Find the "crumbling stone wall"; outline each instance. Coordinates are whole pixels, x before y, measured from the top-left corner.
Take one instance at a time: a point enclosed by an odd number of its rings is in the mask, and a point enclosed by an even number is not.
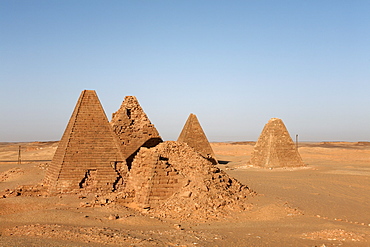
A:
[[[177,140],[177,141],[186,143],[202,156],[210,161],[214,164],[218,164],[216,157],[208,140],[195,114],[190,114]]]
[[[277,118],[271,118],[268,122],[264,127],[260,136],[255,146],[250,159],[249,164],[257,166],[265,167],[269,168],[278,167],[291,167],[304,166],[302,159],[282,120]]]
[[[44,184],[48,186],[51,193],[58,192],[70,192],[84,190],[98,192],[109,192],[114,190],[123,174],[127,173],[126,165],[122,154],[119,147],[117,138],[113,132],[98,98],[94,90],[84,90],[81,94],[51,163],[44,180]]]
[[[158,206],[159,203],[172,195],[180,189],[184,182],[184,177],[172,166],[168,162],[168,158],[164,157],[157,153],[153,152],[150,149],[142,148],[140,152],[137,154],[133,163],[133,168],[130,173],[129,183],[135,191],[135,201],[140,208],[148,208]]]
[[[246,199],[251,192],[248,187],[241,184],[216,167],[209,161],[201,156],[185,143],[170,141],[166,141],[152,148],[141,148],[133,162],[126,188],[129,191],[133,191],[133,200],[139,208],[150,208],[150,212],[157,216],[186,219],[196,219],[200,218],[204,219],[212,217],[216,218],[225,212],[224,209],[235,210],[243,210],[248,207]]]
[[[123,154],[130,168],[133,158],[141,147],[153,147],[162,142],[160,135],[143,110],[135,96],[126,96],[121,106],[118,111],[112,114],[112,118],[111,123],[113,130],[117,135],[119,139],[120,143],[120,147]]]

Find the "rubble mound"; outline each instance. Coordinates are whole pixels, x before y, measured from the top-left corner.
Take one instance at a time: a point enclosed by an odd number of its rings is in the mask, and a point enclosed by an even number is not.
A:
[[[128,180],[126,189],[133,192],[133,204],[142,209],[147,209],[148,213],[156,216],[170,218],[185,220],[198,220],[203,221],[211,219],[216,219],[227,215],[232,211],[236,210],[241,211],[248,209],[247,196],[254,194],[247,186],[243,185],[212,164],[212,162],[204,158],[185,143],[170,141],[166,141],[152,148],[141,148],[139,152],[134,159]]]

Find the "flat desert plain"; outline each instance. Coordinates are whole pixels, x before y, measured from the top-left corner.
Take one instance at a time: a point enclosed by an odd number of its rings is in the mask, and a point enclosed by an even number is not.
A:
[[[30,143],[0,143],[0,246],[193,246],[370,246],[370,143],[366,142],[351,143],[343,142],[299,143],[299,151],[307,166],[299,168],[266,169],[247,166],[253,148],[254,142],[224,143],[210,143],[220,162],[219,167],[258,194],[247,199],[250,204],[247,211],[236,212],[228,217],[209,221],[190,222],[186,220],[180,221],[150,216],[142,212],[113,203],[98,207],[86,207],[93,196],[66,195],[50,196],[37,192],[27,194],[20,190],[18,186],[34,186],[42,182],[47,167],[57,147],[58,142],[34,142]],[[19,145],[21,145],[21,165],[17,162]]]

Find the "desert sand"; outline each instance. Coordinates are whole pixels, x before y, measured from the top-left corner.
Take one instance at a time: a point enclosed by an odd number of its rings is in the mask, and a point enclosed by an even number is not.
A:
[[[218,167],[254,191],[256,195],[248,198],[248,210],[235,213],[230,216],[206,221],[175,220],[150,216],[144,212],[131,209],[115,203],[106,203],[92,207],[88,204],[94,199],[99,201],[91,195],[84,196],[76,195],[49,196],[37,190],[37,184],[41,183],[58,144],[57,142],[34,142],[30,143],[0,143],[0,246],[182,246],[370,246],[370,142],[339,142],[299,143],[299,151],[306,166],[298,168],[280,168],[270,169],[247,166],[255,142],[223,143],[210,143],[219,162]],[[18,163],[18,149],[21,145],[21,164]]]

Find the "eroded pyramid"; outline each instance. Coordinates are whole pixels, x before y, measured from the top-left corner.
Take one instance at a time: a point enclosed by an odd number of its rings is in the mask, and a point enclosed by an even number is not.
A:
[[[72,192],[82,190],[97,192],[108,192],[113,191],[122,174],[127,168],[122,154],[119,147],[118,140],[113,132],[99,100],[94,90],[83,90],[80,96],[51,163],[44,180],[50,192]]]
[[[162,139],[154,125],[152,124],[140,105],[138,101],[135,96],[126,96],[121,106],[118,111],[112,114],[112,118],[111,123],[113,130],[117,135],[119,139],[120,143],[120,147],[123,154],[129,166],[132,162],[133,158],[140,148],[141,147],[153,147],[162,142]]]
[[[140,208],[150,208],[149,213],[157,216],[175,218],[184,220],[193,219],[198,219],[218,218],[222,215],[227,214],[235,210],[243,210],[248,207],[247,198],[252,192],[247,186],[243,185],[215,166],[210,161],[205,159],[192,148],[185,143],[170,141],[166,141],[152,148],[141,148],[134,160],[126,188],[133,197],[133,201],[129,205]]]
[[[177,140],[177,141],[186,143],[201,155],[205,158],[209,160],[214,164],[217,164],[217,160],[210,144],[197,118],[195,114],[190,114]]]
[[[271,118],[268,122],[264,127],[260,136],[256,144],[252,153],[251,158],[249,162],[251,165],[270,168],[281,167],[295,167],[304,166],[302,159],[282,120],[277,118]]]

